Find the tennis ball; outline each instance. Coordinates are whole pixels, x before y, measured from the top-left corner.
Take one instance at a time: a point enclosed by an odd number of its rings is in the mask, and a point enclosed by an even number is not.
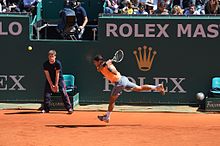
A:
[[[32,51],[33,48],[30,46],[28,46],[28,51]]]
[[[196,99],[202,101],[205,97],[204,93],[200,92],[196,94]]]

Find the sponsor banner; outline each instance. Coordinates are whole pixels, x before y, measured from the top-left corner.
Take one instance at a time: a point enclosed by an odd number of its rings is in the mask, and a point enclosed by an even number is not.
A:
[[[12,14],[8,15],[1,15],[0,26],[0,38],[3,39],[7,40],[12,39],[18,38],[21,39],[29,39],[29,32],[30,27],[29,26],[30,19],[28,15],[15,15]]]
[[[104,40],[108,38],[116,39],[129,38],[151,39],[154,38],[172,39],[181,38],[196,38],[198,39],[203,38],[214,39],[219,38],[219,32],[220,24],[214,19],[210,19],[206,16],[189,17],[173,16],[148,16],[119,16],[115,15],[116,16],[103,16],[99,19],[101,20],[100,27],[101,31],[100,38]]]

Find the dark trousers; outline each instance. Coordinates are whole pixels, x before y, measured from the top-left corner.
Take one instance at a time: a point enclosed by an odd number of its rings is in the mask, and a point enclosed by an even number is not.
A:
[[[68,110],[72,108],[68,94],[67,94],[65,85],[64,81],[61,81],[59,84],[59,95],[61,95],[64,105],[67,111]],[[44,95],[44,110],[47,112],[51,111],[50,110],[50,108],[51,96],[53,92],[52,92],[49,84],[47,83],[45,84]]]

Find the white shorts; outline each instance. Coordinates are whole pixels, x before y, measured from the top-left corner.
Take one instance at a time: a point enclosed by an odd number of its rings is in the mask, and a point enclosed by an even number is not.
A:
[[[129,80],[126,76],[122,76],[120,80],[117,82],[115,84],[114,88],[112,89],[111,96],[117,96],[121,95],[123,89],[129,89],[139,86],[134,83],[130,81]]]

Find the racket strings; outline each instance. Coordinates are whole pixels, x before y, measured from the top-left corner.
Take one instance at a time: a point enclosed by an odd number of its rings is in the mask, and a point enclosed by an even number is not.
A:
[[[117,61],[117,62],[122,60],[123,58],[123,52],[122,51],[118,51],[115,55],[115,61]]]
[[[120,53],[117,53],[116,56],[116,60],[119,61],[121,57],[122,57]]]
[[[114,55],[114,57],[112,59],[113,62],[118,62],[122,61],[122,60],[124,56],[124,54],[122,50],[118,50]]]

